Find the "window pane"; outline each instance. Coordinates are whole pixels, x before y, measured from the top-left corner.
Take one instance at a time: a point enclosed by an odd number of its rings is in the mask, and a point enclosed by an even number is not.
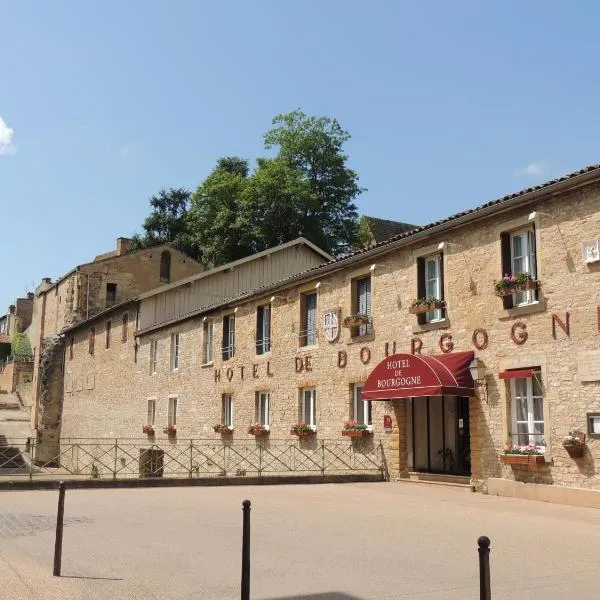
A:
[[[543,398],[533,398],[533,421],[539,421],[543,422],[544,419],[543,414]]]
[[[542,396],[542,390],[540,384],[540,373],[538,372],[534,372],[532,378],[533,397],[534,396]]]
[[[515,392],[517,397],[524,398],[527,396],[527,379],[523,378],[515,379]]]
[[[518,422],[521,421],[527,422],[528,418],[527,405],[527,398],[515,398],[516,406],[516,418]]]
[[[367,425],[372,425],[372,405],[371,401],[364,401],[365,423]]]

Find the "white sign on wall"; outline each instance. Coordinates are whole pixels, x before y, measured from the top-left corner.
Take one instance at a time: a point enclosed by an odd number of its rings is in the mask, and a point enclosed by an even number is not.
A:
[[[339,335],[340,328],[339,325],[339,316],[340,312],[339,308],[334,309],[326,310],[323,317],[323,325],[324,335],[326,340],[331,343],[336,341]]]

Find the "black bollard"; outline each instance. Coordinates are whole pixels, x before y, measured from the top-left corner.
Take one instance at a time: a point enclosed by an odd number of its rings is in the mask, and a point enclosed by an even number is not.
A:
[[[484,535],[478,538],[479,567],[480,575],[480,600],[491,600],[490,566],[489,558],[490,550],[490,539]]]
[[[56,528],[55,548],[54,557],[54,566],[53,575],[60,577],[61,573],[62,546],[63,532],[64,503],[65,497],[65,483],[61,481],[59,484],[59,495]]]
[[[250,511],[251,503],[248,499],[242,502],[243,508],[243,527],[242,550],[242,565],[241,588],[241,600],[250,600]]]

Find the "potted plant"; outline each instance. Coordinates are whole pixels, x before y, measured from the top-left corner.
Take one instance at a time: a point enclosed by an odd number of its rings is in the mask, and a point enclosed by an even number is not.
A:
[[[165,433],[169,435],[173,435],[175,434],[177,430],[177,426],[173,424],[166,424],[163,429],[163,433]]]
[[[370,320],[370,316],[363,314],[354,314],[348,316],[344,318],[343,325],[346,328],[353,328],[369,324]]]
[[[269,425],[257,423],[256,424],[250,425],[248,429],[248,433],[252,435],[259,436],[268,435],[270,429]]]
[[[538,286],[538,282],[528,273],[519,273],[515,275],[505,274],[501,280],[494,282],[495,295],[501,297],[529,290],[535,290]]]
[[[372,429],[367,425],[363,423],[360,423],[355,420],[345,422],[342,432],[342,436],[351,437],[361,437],[365,434],[372,433]]]
[[[316,432],[316,426],[306,424],[305,422],[299,422],[291,426],[290,434],[295,435],[299,437],[306,437],[314,435]]]
[[[585,445],[585,435],[581,432],[577,431],[573,431],[563,438],[563,446],[568,453],[571,458],[579,458],[583,456]]]
[[[220,424],[215,424],[213,427],[214,431],[217,433],[223,434],[227,434],[232,433],[234,429],[232,425]]]
[[[409,314],[419,314],[427,312],[434,310],[443,308],[445,302],[435,297],[427,297],[425,298],[418,298],[414,299],[409,309]]]
[[[154,426],[151,424],[144,424],[142,430],[144,434],[147,434],[151,435],[155,433]]]
[[[535,467],[539,464],[543,464],[545,462],[544,453],[544,447],[533,444],[525,446],[517,446],[507,445],[504,450],[501,456],[501,462],[504,464],[531,466]]]

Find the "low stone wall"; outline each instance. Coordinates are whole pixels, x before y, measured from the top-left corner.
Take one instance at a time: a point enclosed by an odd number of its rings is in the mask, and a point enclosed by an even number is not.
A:
[[[4,368],[0,372],[0,390],[11,393],[21,389],[22,385],[26,387],[31,384],[33,377],[33,362],[29,361],[13,360],[4,364]]]

